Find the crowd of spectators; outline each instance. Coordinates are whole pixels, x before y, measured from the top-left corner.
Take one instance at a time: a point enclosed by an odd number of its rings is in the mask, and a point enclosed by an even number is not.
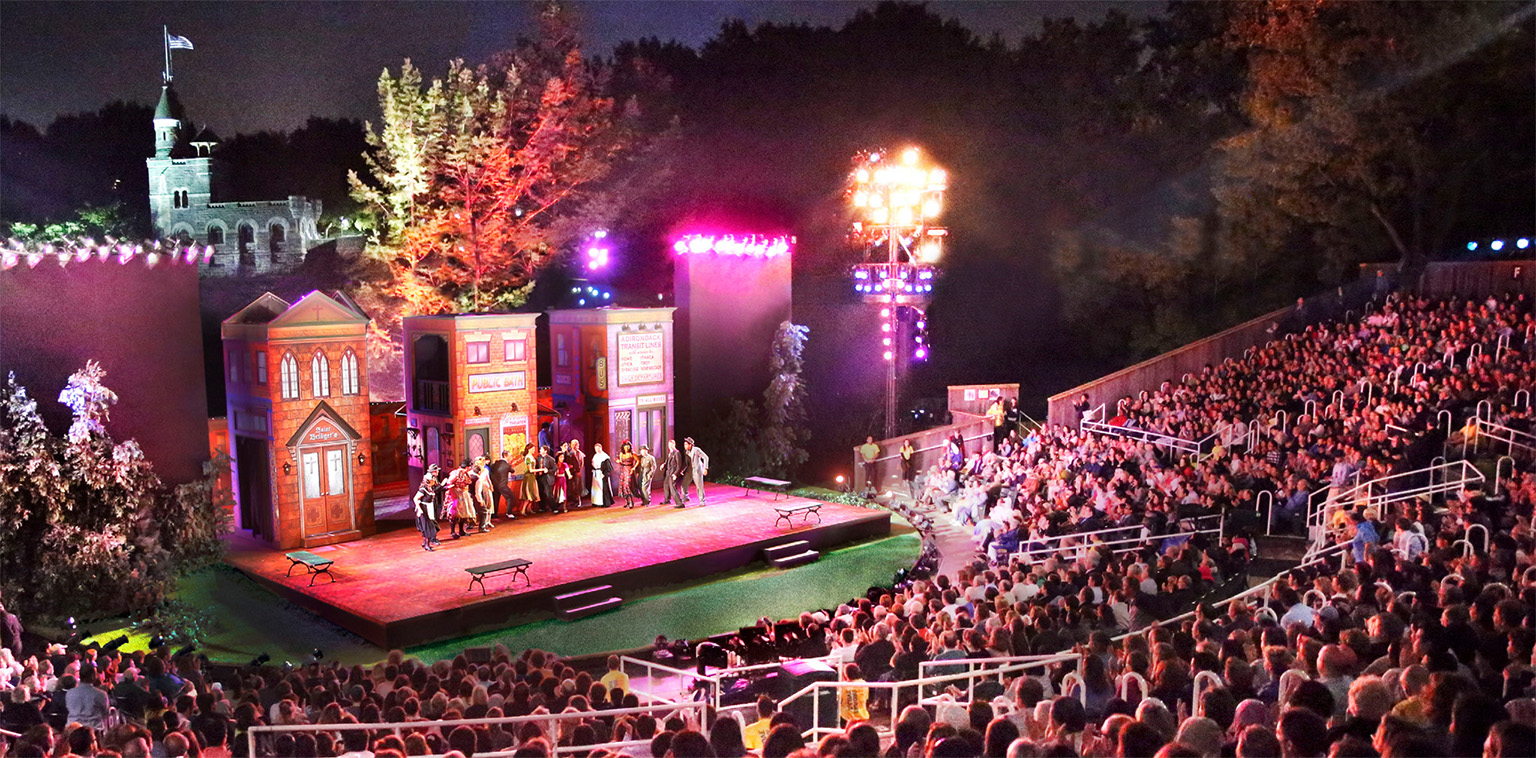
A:
[[[762,619],[756,638],[795,658],[821,659],[841,672],[840,729],[807,744],[805,718],[764,697],[744,719],[712,713],[703,725],[686,712],[612,713],[644,705],[614,658],[592,672],[545,652],[496,649],[485,663],[460,657],[428,664],[394,653],[374,667],[327,665],[250,669],[215,678],[191,655],[52,650],[24,658],[0,649],[0,727],[23,735],[0,746],[16,756],[244,756],[249,728],[264,724],[316,727],[261,736],[258,754],[289,756],[473,755],[496,751],[541,757],[564,745],[580,756],[767,758],[882,755],[904,758],[1063,756],[1490,756],[1536,756],[1536,536],[1530,524],[1536,491],[1532,460],[1520,459],[1500,490],[1468,488],[1437,501],[1409,500],[1383,508],[1340,501],[1349,550],[1333,551],[1277,579],[1265,594],[1221,601],[1247,579],[1250,540],[1193,533],[1192,518],[1253,512],[1259,491],[1280,492],[1276,508],[1298,517],[1291,494],[1412,469],[1441,453],[1447,435],[1439,411],[1463,418],[1488,399],[1497,422],[1528,430],[1532,416],[1513,396],[1536,378],[1527,302],[1389,299],[1358,323],[1316,326],[1127,404],[1118,422],[1193,438],[1242,427],[1208,458],[1189,460],[1146,442],[1055,427],[1009,436],[983,455],[958,455],[915,487],[920,500],[949,509],[976,529],[979,557],[956,573],[917,577],[784,622]],[[912,686],[893,703],[891,684],[969,671],[969,660],[1061,653],[1054,662],[1022,667],[993,661],[980,682]],[[335,726],[564,714],[517,724],[353,730]],[[1047,538],[1117,526],[1142,534],[1143,543],[1126,550]],[[1500,333],[1512,334],[1509,350],[1492,349]],[[619,749],[585,747],[627,741]]]

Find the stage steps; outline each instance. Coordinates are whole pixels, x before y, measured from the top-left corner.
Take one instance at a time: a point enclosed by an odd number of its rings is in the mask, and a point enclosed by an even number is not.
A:
[[[796,540],[765,548],[763,552],[765,560],[776,568],[788,568],[816,561],[820,553],[810,548],[809,542],[802,540]]]
[[[622,605],[623,599],[615,593],[612,584],[600,584],[556,596],[554,600],[557,616],[564,620],[575,620],[617,608]]]

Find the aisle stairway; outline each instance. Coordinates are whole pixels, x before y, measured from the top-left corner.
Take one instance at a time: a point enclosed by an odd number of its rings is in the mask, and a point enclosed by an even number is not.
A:
[[[915,509],[913,499],[910,494],[896,490],[887,490],[876,497],[876,502],[886,507],[899,506],[914,510],[927,518],[929,528],[923,532],[926,539],[935,543],[940,556],[939,573],[955,576],[959,569],[970,565],[980,555],[972,538],[973,529],[956,521],[948,510],[934,507]]]

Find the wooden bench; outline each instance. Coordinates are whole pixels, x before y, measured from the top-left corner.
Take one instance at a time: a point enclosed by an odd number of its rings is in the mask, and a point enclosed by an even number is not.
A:
[[[787,490],[792,482],[757,476],[743,478],[743,483],[749,493],[753,491],[774,493],[773,501],[787,495]]]
[[[290,576],[295,567],[304,566],[311,576],[310,585],[311,587],[320,574],[326,574],[333,582],[337,579],[331,571],[334,560],[323,557],[308,551],[297,551],[284,554],[291,564],[285,576]]]
[[[778,526],[781,520],[787,525],[792,526],[791,516],[795,514],[802,514],[802,525],[807,524],[811,514],[817,515],[818,524],[822,522],[819,513],[822,503],[814,501],[795,504],[788,504],[781,506],[774,506],[774,510],[779,514],[774,526]]]
[[[507,572],[513,572],[512,582],[520,575],[530,587],[531,581],[527,574],[527,570],[533,564],[528,559],[514,558],[506,561],[464,569],[472,575],[468,589],[472,589],[477,582],[482,587],[482,595],[488,594],[484,582],[484,577]]]

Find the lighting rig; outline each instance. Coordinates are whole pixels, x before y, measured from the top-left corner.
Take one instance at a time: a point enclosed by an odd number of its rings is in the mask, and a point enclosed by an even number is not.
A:
[[[947,171],[926,162],[919,148],[909,147],[896,154],[881,149],[858,155],[849,182],[848,195],[855,217],[850,235],[853,243],[865,251],[865,260],[851,269],[855,292],[866,302],[880,307],[881,353],[887,367],[885,434],[888,439],[897,435],[898,366],[927,359],[931,348],[927,338],[926,312],[939,271],[937,266],[947,239],[947,229],[937,225],[948,184]]]
[[[590,235],[581,257],[578,276],[573,278],[567,307],[588,308],[602,307],[613,304],[613,291],[605,282],[613,251],[606,230],[597,230]]]

